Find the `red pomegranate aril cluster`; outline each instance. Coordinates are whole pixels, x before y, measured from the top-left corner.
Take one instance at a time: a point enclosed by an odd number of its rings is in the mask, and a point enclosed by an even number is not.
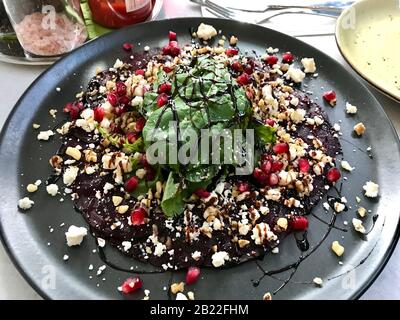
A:
[[[168,94],[171,93],[172,88],[172,84],[167,82],[165,83],[163,83],[159,85],[158,89],[158,93],[164,93]]]
[[[206,190],[202,188],[200,188],[196,190],[195,193],[199,198],[208,198],[210,196],[210,192],[209,192]]]
[[[138,183],[138,178],[135,176],[133,176],[125,182],[124,186],[126,191],[129,193],[133,192],[137,187]]]
[[[272,119],[266,119],[265,122],[266,124],[272,127],[276,125],[275,124],[276,122]]]
[[[137,226],[145,224],[145,219],[147,215],[146,211],[144,208],[140,207],[140,208],[133,210],[131,214],[130,218],[132,225]]]
[[[78,102],[71,103],[67,103],[63,110],[65,113],[69,113],[71,120],[74,120],[78,119],[80,112],[83,110],[84,106],[82,102],[78,101]]]
[[[162,107],[168,103],[169,98],[167,94],[165,93],[161,93],[157,98],[157,105],[159,108]]]
[[[94,113],[94,120],[100,123],[104,118],[105,114],[105,110],[101,107],[97,107],[93,109]]]
[[[340,171],[336,168],[334,167],[329,169],[326,175],[327,180],[331,183],[335,183],[336,182],[340,179],[341,175]]]
[[[121,97],[122,96],[126,95],[127,91],[127,87],[124,82],[118,81],[120,82],[116,82],[116,91],[117,95]]]
[[[271,66],[276,64],[278,61],[278,57],[273,55],[269,55],[265,58],[265,62],[269,65]]]
[[[129,278],[125,280],[121,287],[121,291],[125,294],[129,294],[138,290],[142,288],[143,284],[140,278],[139,277],[135,277],[133,278]]]
[[[112,92],[111,92],[107,94],[107,100],[111,105],[111,106],[115,107],[118,103],[118,98],[116,94]]]
[[[239,182],[237,186],[237,190],[241,193],[246,192],[250,190],[249,184],[246,182],[242,181],[240,182]]]
[[[226,50],[226,54],[228,57],[232,57],[233,56],[238,55],[239,51],[237,48],[227,48]]]
[[[308,226],[308,220],[306,217],[302,216],[294,216],[290,221],[290,228],[291,226],[292,230],[299,231],[303,231],[307,230]]]
[[[145,74],[145,70],[141,69],[137,69],[135,72],[135,75],[140,75],[144,76]]]
[[[142,132],[144,127],[146,123],[146,119],[143,117],[141,117],[137,119],[135,125],[135,131],[139,133]]]
[[[187,285],[189,285],[193,284],[198,281],[198,280],[200,276],[200,272],[201,274],[200,268],[196,267],[189,267],[188,271],[187,272],[185,281]]]
[[[165,45],[162,49],[163,56],[164,55],[169,55],[173,57],[177,56],[180,54],[181,50],[176,40],[170,40],[168,45]]]
[[[132,144],[137,141],[138,138],[137,133],[133,132],[128,132],[126,135],[126,139],[128,142],[128,143]]]
[[[133,49],[133,45],[130,43],[124,43],[123,45],[123,49],[126,51],[131,51]]]
[[[289,64],[293,62],[294,60],[294,56],[291,52],[287,52],[282,55],[282,62],[286,63],[290,63]]]
[[[173,71],[175,69],[173,68],[168,66],[164,66],[163,68],[164,72],[169,73]]]
[[[303,158],[302,158],[298,160],[298,163],[299,171],[304,173],[308,173],[310,168],[310,164],[308,160],[309,159]]]
[[[286,143],[277,143],[273,146],[273,150],[275,154],[281,154],[288,153],[289,151],[289,145]]]
[[[239,61],[235,60],[237,61],[233,61],[231,65],[231,69],[236,72],[239,72],[243,70],[242,64]]]
[[[336,92],[332,90],[324,92],[323,97],[325,101],[326,101],[333,106],[334,105],[336,104]]]
[[[169,31],[169,40],[172,41],[177,41],[177,34],[174,32],[173,31]]]
[[[244,72],[245,73],[243,73],[239,76],[238,76],[236,80],[237,80],[238,84],[243,86],[246,85],[250,84],[251,83],[251,79],[249,75],[248,74]]]

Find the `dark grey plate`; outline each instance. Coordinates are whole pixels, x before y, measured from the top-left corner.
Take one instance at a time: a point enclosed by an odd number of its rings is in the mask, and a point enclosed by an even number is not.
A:
[[[101,276],[96,277],[96,269],[103,264],[98,254],[92,252],[96,245],[93,237],[87,236],[80,248],[70,248],[66,246],[64,233],[70,224],[85,226],[83,218],[75,212],[67,197],[62,204],[58,198],[50,198],[42,187],[32,198],[35,202],[34,208],[26,213],[17,212],[17,200],[27,195],[26,185],[38,179],[45,180],[50,171],[47,159],[57,150],[59,143],[57,138],[41,144],[36,138],[37,132],[32,129],[33,122],[42,124],[41,130],[54,127],[62,118],[62,107],[87,83],[97,67],[104,68],[113,64],[116,58],[122,56],[121,44],[127,41],[135,43],[138,51],[146,45],[153,47],[161,46],[166,42],[168,29],[177,31],[181,43],[189,41],[189,27],[197,27],[202,21],[211,24],[228,36],[233,33],[238,36],[241,49],[256,50],[261,54],[270,46],[294,52],[297,57],[315,57],[319,75],[316,79],[308,77],[305,83],[319,101],[324,88],[337,90],[338,104],[334,109],[323,104],[333,123],[341,121],[344,158],[356,168],[343,183],[343,194],[352,208],[346,213],[338,214],[336,225],[349,231],[332,230],[322,245],[301,264],[289,283],[275,295],[273,299],[346,299],[359,297],[379,274],[391,254],[399,236],[399,210],[396,202],[400,194],[400,156],[398,139],[389,120],[380,105],[364,86],[340,65],[329,57],[304,43],[275,31],[253,25],[218,19],[186,18],[146,23],[118,31],[87,44],[63,58],[40,77],[27,91],[17,104],[3,129],[0,148],[0,173],[1,233],[5,246],[16,265],[28,281],[43,297],[57,299],[136,299],[144,297],[142,292],[125,297],[115,289],[126,278],[134,273],[124,272],[108,267]],[[203,270],[201,281],[191,287],[198,299],[260,299],[266,291],[275,291],[289,275],[291,271],[263,279],[257,288],[250,282],[262,274],[253,261],[227,270]],[[260,264],[269,270],[279,268],[297,260],[300,254],[293,237],[289,236],[281,245],[279,254],[266,256]],[[361,205],[372,211],[364,219],[367,229],[371,228],[373,215],[379,214],[375,227],[366,239],[361,239],[351,226],[351,219],[357,216],[355,195],[362,199]],[[168,284],[171,274],[142,275],[145,288],[150,290],[152,299],[166,299],[168,294],[162,288]],[[309,240],[313,248],[328,230],[327,226],[315,218],[310,216]],[[362,186],[368,179],[380,184],[380,201],[371,201],[363,196]],[[120,266],[136,266],[136,262],[125,257],[110,247],[106,247],[106,254],[112,262]],[[352,127],[361,120],[367,127],[366,135],[359,139],[352,137]],[[340,259],[332,253],[330,247],[333,240],[338,240],[345,246],[345,255]],[[353,118],[345,114],[345,100],[358,106],[359,112]],[[315,215],[328,222],[332,213],[326,213],[320,204],[314,211]],[[60,111],[57,120],[52,120],[47,111],[55,107]],[[325,280],[322,288],[315,287],[311,282],[317,276]],[[173,274],[174,281],[183,279],[184,272]],[[369,158],[365,151],[371,144],[373,159]],[[70,257],[66,263],[62,258],[65,253]],[[94,264],[94,271],[87,270],[90,264]],[[56,92],[56,87],[62,88],[61,92]],[[54,228],[53,234],[48,230]]]

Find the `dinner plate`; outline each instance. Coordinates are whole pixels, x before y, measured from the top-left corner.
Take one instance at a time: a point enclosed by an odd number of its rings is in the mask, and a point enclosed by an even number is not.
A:
[[[27,196],[26,185],[40,179],[44,181],[51,171],[47,160],[58,150],[60,142],[57,137],[47,142],[39,142],[36,137],[38,132],[32,128],[32,123],[39,123],[42,131],[54,127],[63,120],[62,107],[75,96],[94,74],[96,69],[113,65],[116,59],[124,54],[121,45],[126,42],[134,43],[136,51],[141,51],[146,44],[152,48],[159,47],[166,43],[169,29],[177,32],[180,43],[190,43],[190,30],[202,22],[210,24],[227,36],[238,35],[241,51],[264,53],[267,47],[279,48],[280,52],[291,51],[298,57],[314,57],[318,67],[318,77],[306,77],[302,85],[326,111],[332,122],[340,124],[342,134],[340,138],[345,158],[356,169],[350,173],[344,173],[343,184],[338,186],[348,202],[349,211],[337,215],[335,227],[330,229],[327,225],[334,214],[324,210],[321,202],[312,212],[308,234],[310,249],[304,253],[299,250],[292,234],[281,243],[279,254],[267,254],[262,261],[252,261],[227,269],[202,269],[201,280],[186,289],[194,292],[196,299],[262,299],[265,292],[275,293],[272,299],[349,299],[359,297],[375,279],[391,255],[399,235],[399,212],[397,201],[400,194],[400,153],[398,139],[388,118],[375,98],[351,73],[325,54],[306,44],[281,33],[254,25],[220,19],[200,18],[182,18],[140,24],[117,31],[88,43],[72,52],[53,65],[34,82],[17,103],[3,129],[0,140],[0,208],[1,236],[6,249],[17,267],[31,285],[45,298],[58,299],[140,299],[144,297],[143,290],[124,296],[116,288],[139,267],[152,269],[124,256],[110,245],[99,251],[92,236],[87,236],[80,247],[67,247],[64,233],[69,225],[86,226],[84,218],[74,211],[72,203],[66,196],[62,203],[59,197],[50,197],[43,186],[34,194],[29,195],[36,204],[31,210],[22,213],[16,208],[19,198]],[[145,289],[150,290],[150,299],[171,299],[166,289],[169,283],[184,280],[185,271],[141,275]],[[370,233],[364,238],[354,231],[351,222],[359,205],[369,210],[363,224]],[[380,185],[379,199],[369,199],[363,196],[362,186],[370,179]],[[330,88],[337,92],[337,105],[333,108],[322,102],[322,93]],[[266,270],[276,270],[294,263],[297,267],[265,277],[256,285],[262,275],[259,266]],[[367,129],[363,138],[355,138],[352,133],[355,122],[363,122]],[[331,245],[337,239],[345,248],[345,254],[339,258],[331,251]],[[359,112],[351,117],[345,113],[345,101],[357,105]],[[312,284],[315,277],[324,279],[322,287]],[[57,119],[48,116],[51,108],[58,109]],[[307,256],[299,265],[295,264],[302,255]],[[97,276],[97,270],[104,265],[105,269]],[[70,256],[67,261],[62,260],[64,255]],[[356,196],[360,197],[361,203],[356,202]]]
[[[398,0],[375,1],[373,0],[363,0],[357,2],[345,10],[339,18],[336,27],[336,38],[338,46],[345,59],[361,76],[388,96],[400,101],[400,65],[398,62],[398,52],[400,52],[400,4]]]

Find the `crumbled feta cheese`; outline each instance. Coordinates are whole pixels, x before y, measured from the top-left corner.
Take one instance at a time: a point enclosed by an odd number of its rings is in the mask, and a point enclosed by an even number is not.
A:
[[[154,251],[154,255],[158,256],[159,257],[163,256],[162,255],[166,250],[166,246],[160,242],[158,242],[155,247]]]
[[[313,283],[319,286],[322,286],[323,282],[323,281],[320,277],[316,277],[313,279]]]
[[[295,111],[290,114],[290,116],[291,120],[295,123],[300,123],[305,120],[304,119],[306,112],[306,110],[302,109],[298,108],[300,109],[293,110]]]
[[[224,251],[219,251],[221,252],[217,252],[212,255],[212,263],[214,267],[219,267],[224,265],[225,263],[225,261],[229,261],[229,255],[228,253]]]
[[[184,294],[180,292],[178,292],[176,296],[176,300],[188,300],[188,299],[185,294]]]
[[[69,257],[68,255],[64,255],[63,258],[64,261],[66,261],[70,258]]]
[[[79,170],[79,168],[75,166],[69,166],[65,171],[63,177],[63,181],[65,185],[70,186],[75,180],[78,174]]]
[[[339,124],[335,123],[334,122],[333,129],[338,132],[339,132],[341,128]]]
[[[50,137],[54,135],[54,132],[52,130],[48,130],[46,131],[42,131],[38,134],[37,139],[39,140],[48,141]]]
[[[123,62],[119,59],[117,59],[113,67],[113,68],[117,69],[122,67],[123,66]]]
[[[342,160],[341,163],[341,167],[345,170],[350,172],[354,170],[353,166],[352,168],[348,161]]]
[[[192,253],[192,255],[191,255],[194,260],[197,261],[201,258],[201,252],[199,251],[194,251],[196,252]]]
[[[217,35],[217,31],[213,26],[202,23],[201,23],[198,28],[196,33],[198,38],[205,40],[208,40]]]
[[[339,202],[335,202],[334,204],[334,208],[335,212],[339,213],[343,211],[346,207],[343,203]]]
[[[58,188],[59,189],[57,185],[55,184],[51,184],[47,186],[46,185],[46,190],[48,194],[52,196],[56,196],[58,192]]]
[[[262,245],[267,241],[269,241],[277,239],[277,237],[270,229],[269,225],[267,223],[261,222],[263,223],[258,224],[252,229],[252,233],[253,233],[251,237],[257,245]]]
[[[107,194],[108,192],[109,191],[113,189],[114,189],[114,185],[111,184],[107,182],[104,186],[103,189],[104,194]]]
[[[66,236],[67,244],[69,247],[79,245],[82,243],[83,239],[87,234],[87,229],[83,227],[77,227],[73,225],[71,225],[68,230],[65,234]]]
[[[357,107],[353,105],[348,102],[346,102],[346,113],[349,114],[356,114],[357,112]]]
[[[304,58],[300,60],[304,68],[304,72],[307,73],[313,73],[317,70],[314,58]]]
[[[130,248],[131,250],[132,244],[130,241],[124,241],[121,243],[123,247],[123,249],[125,252],[129,251]]]
[[[372,198],[377,197],[379,192],[379,185],[371,181],[367,181],[363,187],[363,188],[365,191],[365,196]]]
[[[20,209],[24,210],[28,210],[31,209],[34,204],[34,201],[30,200],[28,197],[24,197],[18,201],[18,205]]]
[[[296,83],[298,83],[302,82],[305,77],[305,73],[299,69],[295,68],[292,66],[290,66],[289,69],[286,74],[286,79],[291,80]]]
[[[326,211],[329,211],[330,209],[330,207],[328,203],[326,201],[325,203],[324,201],[323,206]]]

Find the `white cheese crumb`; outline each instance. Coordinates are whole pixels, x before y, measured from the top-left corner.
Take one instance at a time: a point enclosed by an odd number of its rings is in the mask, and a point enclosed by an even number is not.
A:
[[[73,225],[71,225],[68,230],[65,234],[66,236],[67,244],[69,247],[79,245],[82,243],[83,239],[87,234],[87,229],[83,227],[77,227]]]
[[[123,248],[125,252],[129,251],[130,248],[131,250],[132,244],[130,241],[123,241],[122,244]]]
[[[307,73],[313,73],[317,70],[314,58],[304,58],[300,60],[304,68],[304,72]]]
[[[156,244],[154,251],[154,255],[158,256],[158,257],[162,256],[162,255],[166,250],[166,246],[160,242]]]
[[[286,79],[291,80],[296,83],[298,83],[302,82],[305,77],[305,73],[299,69],[295,68],[291,66],[287,72],[285,76],[286,76]]]
[[[199,39],[208,40],[217,35],[217,31],[216,30],[213,26],[202,23],[201,23],[198,28],[197,32],[196,33]]]
[[[55,184],[51,184],[46,187],[46,189],[47,193],[52,196],[56,196],[58,192],[58,188],[59,189],[57,185]]]
[[[316,277],[313,279],[313,283],[317,285],[318,286],[322,286],[323,282],[323,281],[320,277]]]
[[[341,128],[339,124],[335,123],[334,122],[333,129],[338,132],[339,132]]]
[[[201,252],[199,251],[194,251],[196,252],[192,253],[192,258],[197,261],[201,258]]]
[[[345,170],[350,172],[354,170],[353,166],[352,168],[348,161],[342,160],[341,163],[341,167]]]
[[[102,248],[105,247],[106,243],[106,242],[105,240],[101,238],[97,238],[97,240],[98,246]]]
[[[344,204],[339,202],[335,202],[334,205],[334,210],[338,213],[342,212],[345,209],[345,205]]]
[[[33,125],[32,125],[34,129],[39,129],[40,128],[40,124],[33,123]]]
[[[26,188],[29,193],[32,193],[37,191],[38,190],[38,186],[35,184],[28,184],[27,188]]]
[[[229,255],[228,253],[224,251],[219,251],[221,252],[217,252],[212,255],[212,263],[214,267],[219,267],[224,265],[226,260],[227,262],[229,259]]]
[[[66,261],[70,258],[69,257],[68,255],[64,255],[63,258],[64,261]]]
[[[77,176],[79,169],[78,167],[72,166],[66,169],[63,176],[63,181],[65,185],[70,186],[75,180]]]
[[[372,198],[377,197],[379,192],[379,185],[371,181],[368,181],[363,187],[363,188],[365,191],[365,196]]]
[[[178,292],[176,296],[176,300],[188,300],[188,299],[185,294],[184,294],[180,292]]]
[[[346,113],[351,114],[356,114],[357,112],[357,107],[353,105],[348,102],[346,102]]]
[[[50,137],[54,135],[54,132],[51,130],[47,130],[49,131],[42,131],[38,134],[37,139],[39,140],[48,141]]]
[[[18,205],[20,209],[24,210],[28,210],[31,209],[34,204],[34,201],[30,200],[28,197],[24,197],[18,201]]]

